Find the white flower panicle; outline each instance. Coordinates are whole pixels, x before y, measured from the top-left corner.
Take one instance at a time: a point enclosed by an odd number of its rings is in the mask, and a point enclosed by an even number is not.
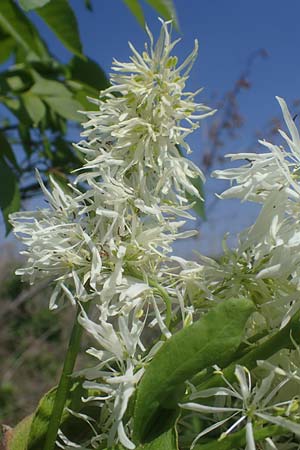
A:
[[[201,120],[215,112],[194,100],[199,92],[185,92],[185,84],[197,53],[197,42],[193,51],[182,64],[177,65],[177,58],[170,53],[178,41],[171,42],[168,22],[162,22],[160,37],[155,45],[149,29],[150,46],[140,55],[130,43],[133,54],[129,63],[114,62],[111,86],[100,94],[100,100],[93,100],[99,107],[99,111],[86,113],[88,120],[84,125],[83,140],[75,147],[83,153],[85,160],[83,167],[77,170],[77,179],[66,190],[52,179],[52,191],[47,190],[37,173],[42,189],[51,207],[32,212],[11,214],[10,219],[15,233],[26,247],[24,254],[27,259],[23,268],[17,272],[32,283],[38,278],[53,280],[55,284],[49,307],[56,308],[62,296],[78,305],[86,301],[92,301],[100,320],[93,320],[82,311],[79,321],[81,325],[95,340],[95,347],[87,351],[99,361],[96,366],[82,372],[87,380],[84,387],[94,392],[85,401],[96,402],[102,411],[99,427],[86,417],[95,434],[90,445],[101,442],[109,446],[118,442],[128,449],[134,448],[131,438],[131,423],[124,416],[128,403],[143,372],[146,359],[142,342],[143,332],[148,326],[153,327],[166,338],[172,336],[169,327],[172,319],[179,311],[183,327],[187,316],[191,320],[191,308],[185,303],[168,271],[173,241],[193,235],[195,231],[181,231],[186,219],[193,218],[190,211],[192,205],[187,198],[202,198],[192,181],[205,178],[200,169],[182,154],[191,150],[184,139],[198,127]],[[69,439],[60,432],[61,446],[70,445]]]
[[[145,51],[140,55],[130,43],[133,54],[129,63],[114,62],[114,73],[111,77],[112,86],[101,93],[101,99],[96,102],[100,111],[88,113],[89,121],[85,124],[86,130],[82,135],[88,140],[78,143],[77,148],[85,154],[88,161],[78,179],[84,179],[89,182],[104,177],[108,181],[113,178],[129,188],[133,188],[136,196],[147,206],[153,208],[157,203],[166,212],[175,213],[182,203],[186,204],[186,192],[199,197],[199,193],[192,183],[192,179],[200,177],[204,179],[202,172],[190,161],[183,157],[180,148],[191,151],[185,140],[186,136],[199,126],[199,122],[205,117],[214,113],[209,107],[195,102],[195,97],[200,91],[194,93],[184,92],[185,84],[197,53],[197,42],[193,53],[177,68],[177,58],[170,53],[178,41],[171,42],[167,23],[163,22],[159,41],[154,46],[153,37],[149,30],[150,48],[146,45]]]

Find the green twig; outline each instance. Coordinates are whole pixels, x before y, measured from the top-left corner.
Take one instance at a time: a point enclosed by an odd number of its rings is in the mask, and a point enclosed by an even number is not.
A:
[[[148,279],[149,285],[155,288],[158,292],[162,298],[166,306],[166,318],[165,322],[168,329],[169,328],[171,323],[172,315],[172,309],[171,300],[166,290],[161,286],[154,280],[150,279]]]
[[[74,324],[72,330],[61,376],[58,386],[52,411],[46,436],[45,445],[43,450],[54,450],[58,432],[64,408],[71,386],[71,377],[76,360],[77,355],[79,352],[82,333],[82,328],[78,321],[78,316],[81,310],[79,305],[77,309],[76,319]]]

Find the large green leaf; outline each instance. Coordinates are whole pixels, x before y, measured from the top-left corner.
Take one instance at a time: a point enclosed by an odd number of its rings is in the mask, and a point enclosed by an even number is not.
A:
[[[72,98],[63,98],[59,96],[56,97],[52,96],[45,96],[44,99],[45,103],[58,115],[65,119],[81,122],[83,117],[78,111],[82,109],[81,104],[76,100]]]
[[[36,126],[38,125],[45,115],[46,110],[45,106],[43,102],[38,96],[33,94],[29,91],[22,95],[22,100],[23,98],[24,105],[35,127]]]
[[[170,429],[163,433],[146,444],[142,444],[136,447],[136,450],[178,450],[177,435],[176,430]],[[112,448],[108,448],[104,449],[101,445],[97,450],[127,450],[121,444],[117,445]]]
[[[146,0],[161,16],[168,20],[173,20],[175,27],[178,28],[178,21],[176,12],[173,0]]]
[[[19,0],[19,3],[22,8],[26,11],[29,11],[33,9],[39,8],[45,5],[51,1],[52,0]]]
[[[184,382],[205,368],[217,364],[223,367],[229,363],[237,348],[242,341],[246,322],[254,309],[253,303],[246,299],[240,298],[225,301],[216,306],[192,325],[181,330],[166,341],[156,354],[146,370],[138,388],[134,414],[134,436],[137,442],[143,442],[153,436],[153,432],[157,433],[164,429],[164,423],[171,425],[171,419],[175,421],[176,415],[174,411],[179,399],[176,395],[178,391],[182,394],[182,388],[184,388]]]
[[[17,6],[12,0],[0,0],[0,25],[15,41],[21,47],[28,53],[32,53],[36,56],[42,56],[43,52],[42,51],[43,45],[35,28],[23,12]]]
[[[178,450],[177,438],[175,430],[171,429],[162,434],[150,442],[149,443],[140,445],[137,449],[138,450]]]
[[[68,98],[72,97],[72,92],[62,83],[57,81],[46,79],[47,78],[38,77],[38,78],[35,83],[32,87],[31,89],[31,93],[42,97],[43,96],[52,96],[56,97],[59,96],[63,98]]]
[[[36,9],[36,13],[40,16],[56,35],[68,50],[77,55],[82,56],[82,47],[79,32],[76,16],[75,15],[67,0],[54,0],[41,7]]]
[[[57,114],[65,119],[73,120],[77,121],[81,121],[82,116],[77,112],[82,109],[81,104],[77,100],[73,98],[73,94],[64,84],[57,81],[51,80],[45,78],[39,77],[35,83],[30,90],[31,94],[38,96]]]
[[[16,46],[16,42],[15,41],[11,36],[11,35],[5,32],[0,28],[0,39],[1,43],[0,50],[0,64],[1,64],[7,60]]]
[[[300,312],[298,311],[292,318],[285,327],[281,329],[271,336],[267,338],[263,338],[261,343],[257,342],[246,351],[244,355],[241,357],[234,358],[228,366],[223,369],[223,374],[229,381],[233,381],[235,378],[235,369],[237,364],[246,367],[250,370],[256,367],[259,360],[265,360],[269,358],[280,350],[286,348],[294,348],[294,345],[291,339],[291,335],[299,345],[300,343]],[[202,390],[208,389],[212,387],[223,385],[223,382],[218,375],[213,375],[199,384],[198,384],[197,389]]]
[[[99,91],[104,89],[109,86],[109,82],[104,71],[96,62],[89,58],[87,58],[84,60],[76,56],[74,56],[69,64],[70,76],[71,80],[78,81],[87,88],[92,88],[96,90],[98,95]]]
[[[23,146],[23,148],[28,158],[31,156],[34,150],[32,146],[31,139],[30,127],[23,123],[19,122],[18,129],[18,135],[21,142]]]
[[[140,5],[138,0],[123,0],[124,2],[128,7],[132,13],[136,18],[141,25],[142,26],[144,26],[145,22],[143,11]]]
[[[45,437],[48,427],[49,421],[52,411],[55,399],[56,393],[57,388],[55,387],[48,392],[41,400],[32,418],[32,422],[29,435],[28,442],[28,448],[31,450],[41,450],[43,447]],[[70,395],[66,405],[72,409],[76,410],[81,403],[81,397],[84,391],[80,382],[75,382],[70,392]],[[65,412],[62,418],[62,424],[70,418],[70,414],[67,412]]]
[[[88,99],[88,97],[95,98],[99,98],[99,91],[103,90],[109,86],[109,82],[102,68],[94,61],[88,58],[84,60],[74,55],[69,65],[69,78],[68,85],[76,91],[74,97],[81,105],[83,110],[96,110],[99,108],[95,103],[91,103]]]
[[[10,144],[6,138],[4,133],[0,131],[0,159],[4,158],[8,160],[15,168],[18,168],[18,164],[14,153],[12,148]]]
[[[7,164],[4,158],[2,156],[0,159],[0,177],[2,188],[0,198],[0,207],[2,211],[3,216],[6,228],[6,233],[10,232],[11,226],[8,220],[9,214],[13,212],[18,211],[20,207],[20,194],[17,179],[11,169]]]
[[[6,448],[3,449],[5,450],[27,450],[27,445],[30,428],[32,421],[32,415],[26,417],[14,428],[10,434],[6,444]]]
[[[45,436],[48,428],[48,425],[54,402],[56,393],[56,387],[54,387],[42,397],[35,412],[21,421],[11,432],[9,438],[8,446],[7,450],[39,450],[43,449]],[[71,389],[69,397],[67,401],[66,406],[74,410],[78,410],[82,407],[81,398],[84,392],[81,382],[75,381]],[[75,418],[66,410],[62,418],[61,426],[68,426],[70,430],[76,426],[75,433],[78,436],[78,419]],[[85,432],[86,430],[85,424],[81,424]]]

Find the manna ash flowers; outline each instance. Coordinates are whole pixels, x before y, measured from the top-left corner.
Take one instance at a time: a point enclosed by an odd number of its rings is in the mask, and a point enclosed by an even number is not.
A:
[[[186,219],[192,219],[190,197],[202,198],[193,181],[197,179],[205,180],[201,170],[182,154],[191,151],[185,138],[196,129],[204,118],[214,113],[209,107],[195,101],[195,97],[200,91],[194,93],[185,91],[186,82],[197,53],[197,41],[194,50],[181,65],[171,53],[178,41],[171,42],[169,22],[162,22],[161,32],[156,45],[151,32],[147,29],[150,43],[140,55],[130,43],[132,54],[129,63],[114,62],[111,87],[100,93],[100,100],[93,100],[99,107],[99,111],[86,113],[88,119],[84,126],[83,139],[75,146],[85,157],[84,167],[77,169],[77,179],[65,189],[52,180],[53,188],[48,192],[38,174],[39,181],[51,207],[32,212],[12,214],[10,219],[17,237],[25,244],[25,267],[17,271],[32,282],[42,277],[54,281],[55,287],[50,302],[52,308],[57,306],[61,297],[67,298],[74,304],[90,301],[94,311],[89,318],[83,310],[79,317],[80,324],[94,338],[97,349],[87,351],[100,361],[95,368],[81,371],[89,381],[84,385],[98,390],[99,394],[88,396],[103,410],[99,435],[95,435],[93,442],[108,442],[109,446],[118,441],[127,448],[132,448],[130,421],[124,419],[127,404],[143,371],[144,359],[143,331],[150,326],[167,339],[172,335],[170,327],[173,317],[180,311],[183,318],[190,313],[190,309],[177,294],[172,278],[162,269],[167,267],[175,240],[193,235],[195,231],[181,231]]]

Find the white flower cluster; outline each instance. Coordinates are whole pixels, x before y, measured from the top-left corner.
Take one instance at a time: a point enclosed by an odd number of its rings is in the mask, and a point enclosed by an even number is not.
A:
[[[299,297],[300,283],[300,226],[299,215],[300,193],[300,136],[283,99],[278,98],[290,136],[283,131],[279,130],[289,149],[264,141],[259,142],[269,150],[265,153],[246,153],[227,155],[234,161],[241,160],[246,163],[241,166],[223,170],[217,170],[212,175],[218,178],[232,181],[232,186],[221,194],[220,198],[238,198],[243,201],[247,200],[261,204],[261,210],[255,223],[238,235],[238,246],[230,250],[224,242],[224,254],[217,261],[201,256],[199,263],[194,263],[192,270],[183,268],[181,275],[186,284],[193,284],[207,300],[224,300],[233,296],[244,295],[253,300],[264,319],[264,325],[269,327],[284,326],[300,307]]]
[[[243,200],[248,199],[262,204],[262,209],[255,223],[248,229],[240,235],[239,255],[250,254],[252,259],[248,267],[254,268],[255,278],[268,286],[272,285],[273,295],[269,297],[270,306],[267,310],[267,315],[272,317],[272,308],[275,312],[279,304],[282,308],[281,313],[282,327],[300,307],[298,299],[300,284],[300,227],[299,216],[300,192],[299,175],[300,153],[300,139],[298,131],[294,122],[283,99],[277,98],[281,108],[290,136],[280,129],[279,132],[286,142],[287,148],[264,141],[259,142],[268,149],[267,153],[258,154],[236,155],[236,159],[247,159],[248,163],[238,168],[214,172],[215,177],[230,179],[235,184],[221,195],[225,198],[234,196]],[[266,296],[261,302],[269,301]]]
[[[93,100],[99,107],[99,111],[86,113],[89,119],[84,125],[83,140],[75,146],[85,156],[85,164],[77,172],[76,183],[69,185],[68,193],[52,179],[52,192],[47,191],[38,174],[39,182],[51,207],[33,212],[22,212],[11,215],[10,219],[15,233],[26,246],[26,266],[17,272],[32,282],[39,278],[49,278],[56,283],[50,302],[50,308],[58,307],[60,297],[66,297],[74,304],[91,301],[97,308],[88,318],[83,309],[79,320],[84,329],[94,337],[97,347],[87,351],[99,361],[95,368],[84,371],[86,388],[102,393],[91,396],[86,400],[96,402],[102,409],[100,434],[96,433],[93,442],[106,442],[108,447],[117,442],[130,449],[135,447],[130,438],[130,424],[123,421],[128,402],[143,371],[145,349],[142,343],[141,334],[146,326],[157,327],[159,333],[167,338],[171,336],[170,323],[173,315],[180,311],[183,321],[192,314],[172,284],[172,278],[161,267],[169,262],[173,241],[191,236],[195,231],[182,231],[185,220],[192,218],[188,197],[202,198],[192,182],[198,179],[205,180],[202,172],[182,154],[181,149],[191,152],[184,138],[198,127],[201,120],[215,111],[194,101],[197,93],[185,92],[185,84],[197,53],[197,42],[193,51],[181,65],[177,65],[177,58],[170,54],[177,42],[170,42],[169,23],[163,22],[159,39],[155,45],[149,29],[150,47],[140,54],[130,45],[133,54],[129,63],[114,62],[111,86],[101,93],[100,100]],[[90,319],[99,314],[99,321]],[[64,443],[69,440],[61,434]]]
[[[231,298],[244,296],[253,300],[257,309],[247,327],[248,336],[284,327],[300,308],[300,223],[299,219],[300,191],[300,136],[283,98],[277,98],[290,134],[278,130],[287,144],[287,148],[264,141],[259,142],[269,150],[264,153],[245,153],[228,155],[232,161],[242,160],[244,164],[238,167],[215,171],[212,176],[230,181],[232,186],[219,197],[226,199],[233,198],[255,202],[261,204],[261,210],[254,224],[238,235],[238,245],[233,249],[228,248],[225,238],[223,248],[224,254],[217,260],[199,255],[199,262],[189,262],[177,259],[181,266],[180,275],[186,294],[191,296],[195,308],[200,309]],[[298,449],[300,432],[299,421],[299,403],[297,395],[299,391],[299,348],[291,336],[297,351],[290,352],[284,362],[280,353],[275,355],[272,361],[260,361],[257,366],[269,369],[267,377],[258,371],[251,372],[245,367],[236,364],[235,373],[237,383],[233,383],[225,378],[219,369],[222,381],[220,387],[201,390],[201,385],[197,388],[192,386],[191,401],[180,406],[185,410],[200,414],[204,425],[202,431],[194,438],[193,447],[199,439],[218,429],[223,431],[218,440],[224,439],[234,432],[245,428],[246,450],[257,450],[255,432],[259,436],[262,429],[270,423],[282,428],[279,437],[261,439],[259,448],[272,449]]]

